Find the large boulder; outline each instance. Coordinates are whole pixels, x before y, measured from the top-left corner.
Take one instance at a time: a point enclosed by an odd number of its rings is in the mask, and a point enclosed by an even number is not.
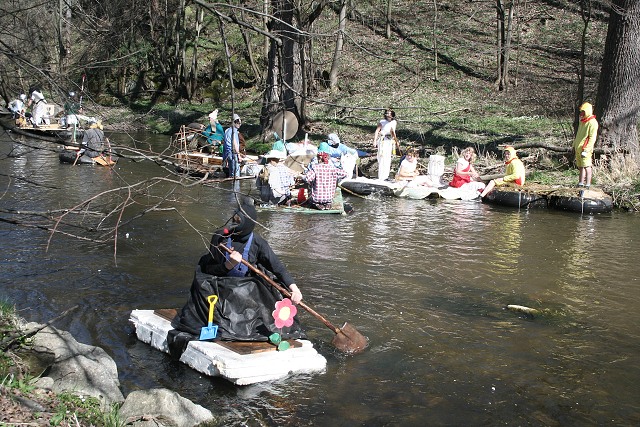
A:
[[[119,412],[119,416],[128,426],[137,427],[191,427],[203,422],[213,420],[213,414],[209,410],[186,399],[174,392],[166,389],[132,391],[127,397]]]
[[[117,367],[114,361],[103,349],[77,342],[70,333],[48,326],[33,336],[33,348],[34,354],[41,354],[44,360],[48,360],[51,364],[45,371],[45,375],[35,386],[51,389],[54,393],[69,392],[79,395],[86,395],[98,398],[106,405],[124,402],[124,397],[120,389]],[[32,323],[26,326],[34,329],[40,326]]]

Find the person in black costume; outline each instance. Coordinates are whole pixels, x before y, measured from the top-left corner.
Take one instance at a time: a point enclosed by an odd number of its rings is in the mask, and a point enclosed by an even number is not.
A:
[[[212,236],[209,253],[202,257],[199,264],[203,273],[219,276],[245,277],[249,274],[248,267],[240,262],[243,258],[250,263],[273,273],[279,281],[283,283],[292,293],[291,299],[294,304],[298,304],[302,299],[302,294],[285,267],[271,248],[266,240],[254,232],[257,215],[254,205],[244,201],[234,213],[232,218],[233,226],[217,231]],[[233,253],[222,252],[219,247],[221,243],[230,248],[234,249]]]
[[[296,318],[292,326],[281,330],[276,327],[272,314],[276,302],[284,297],[263,279],[254,273],[240,262],[243,258],[261,270],[268,276],[290,290],[292,303],[297,304],[302,300],[302,293],[287,270],[264,238],[254,232],[257,215],[256,210],[251,200],[246,200],[241,202],[231,217],[231,226],[215,231],[211,239],[209,251],[200,258],[190,290],[189,300],[172,322],[174,330],[169,332],[168,341],[171,353],[175,356],[179,356],[190,340],[198,339],[202,327],[206,326],[209,307],[207,300],[208,295],[218,295],[218,301],[215,305],[214,323],[219,327],[216,340],[237,341],[268,341],[270,335],[278,331],[283,339],[307,338]],[[234,250],[231,254],[221,249],[220,243]]]

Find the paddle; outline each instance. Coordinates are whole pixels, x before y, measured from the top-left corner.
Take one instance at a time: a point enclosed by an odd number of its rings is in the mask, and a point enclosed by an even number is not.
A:
[[[330,329],[336,334],[332,341],[332,343],[337,349],[349,354],[353,354],[361,352],[368,346],[368,339],[358,331],[356,328],[345,322],[342,328],[336,328],[331,322],[301,301],[298,305],[325,324]],[[262,278],[286,297],[290,298],[292,293],[274,281],[256,267],[244,259],[240,261],[253,272]],[[228,253],[232,253],[233,250],[221,244],[218,246]]]

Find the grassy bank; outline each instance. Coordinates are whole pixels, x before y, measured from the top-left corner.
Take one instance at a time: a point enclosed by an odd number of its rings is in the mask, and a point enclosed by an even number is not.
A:
[[[30,340],[24,336],[24,321],[16,315],[14,306],[0,300],[0,406],[2,410],[0,416],[0,425],[61,426],[75,426],[90,425],[98,427],[121,427],[125,424],[118,418],[116,406],[104,413],[97,398],[77,395],[71,393],[55,394],[50,391],[38,388],[33,385],[40,372],[35,372],[30,362]]]

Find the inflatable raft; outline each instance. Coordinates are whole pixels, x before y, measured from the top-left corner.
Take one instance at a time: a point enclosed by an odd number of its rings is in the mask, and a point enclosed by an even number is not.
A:
[[[307,340],[291,340],[289,350],[277,351],[276,346],[264,342],[191,341],[180,357],[181,362],[208,376],[221,377],[237,385],[246,385],[260,382],[277,380],[297,373],[320,373],[326,370],[326,359],[316,351],[311,342]],[[168,353],[167,335],[173,328],[169,319],[176,315],[176,310],[133,310],[129,319],[134,325],[138,339],[156,349]]]
[[[611,212],[613,208],[613,201],[611,197],[599,189],[585,189],[543,185],[539,184],[527,184],[521,187],[512,186],[498,187],[482,199],[484,203],[527,209],[532,208],[548,208],[585,214],[598,214]]]
[[[405,184],[401,182],[390,181],[366,178],[364,177],[359,177],[354,179],[345,179],[339,183],[339,187],[348,192],[358,195],[366,196],[374,194],[385,196],[394,196],[394,192],[403,188]]]
[[[78,150],[69,150],[65,149],[59,153],[59,159],[61,163],[65,163],[79,165],[91,165],[112,166],[116,164],[117,160],[117,156],[114,155],[110,156],[103,156],[95,158],[92,158],[86,155],[77,156]]]

